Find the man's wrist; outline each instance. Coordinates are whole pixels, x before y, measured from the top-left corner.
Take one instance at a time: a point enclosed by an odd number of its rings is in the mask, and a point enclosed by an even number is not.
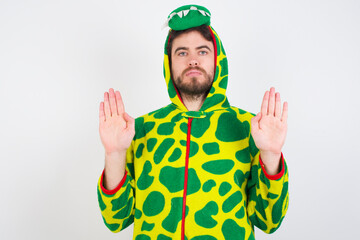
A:
[[[264,151],[260,151],[260,154],[263,165],[264,168],[268,175],[275,175],[279,173],[280,172],[281,164],[281,152],[279,153],[275,153]]]
[[[113,153],[105,153],[105,163],[104,176],[105,174],[104,183],[104,187],[109,190],[115,188],[121,180],[125,174],[126,154],[126,152],[115,152]]]

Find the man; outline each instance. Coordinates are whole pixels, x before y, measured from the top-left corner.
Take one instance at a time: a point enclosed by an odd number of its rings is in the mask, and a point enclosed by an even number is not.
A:
[[[98,182],[98,199],[104,222],[111,231],[118,232],[134,222],[134,239],[155,239],[159,240],[172,239],[254,239],[254,225],[268,233],[274,232],[280,225],[286,213],[288,204],[288,172],[281,150],[285,140],[287,125],[287,103],[284,103],[282,114],[280,96],[273,88],[265,92],[260,113],[255,116],[243,110],[230,106],[225,94],[228,79],[226,54],[218,36],[210,25],[210,13],[206,8],[195,5],[186,5],[175,10],[168,16],[168,24],[171,29],[165,43],[164,72],[170,98],[172,103],[165,107],[133,120],[124,110],[124,106],[119,92],[112,89],[104,95],[104,101],[100,105],[100,136],[106,152],[105,168]]]

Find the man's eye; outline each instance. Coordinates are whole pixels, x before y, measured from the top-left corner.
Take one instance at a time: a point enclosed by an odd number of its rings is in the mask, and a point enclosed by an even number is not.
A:
[[[200,55],[206,55],[207,53],[207,51],[200,51]]]
[[[181,52],[177,55],[182,56],[186,56],[186,52]]]

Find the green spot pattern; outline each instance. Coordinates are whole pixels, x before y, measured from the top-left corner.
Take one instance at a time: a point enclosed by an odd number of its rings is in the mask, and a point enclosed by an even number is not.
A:
[[[224,182],[220,185],[219,190],[219,195],[222,196],[226,195],[231,189],[232,188],[231,184],[227,182]]]
[[[261,182],[263,182],[269,190],[270,186],[270,180],[266,177],[264,173],[262,173],[261,175],[260,173],[260,178]]]
[[[203,146],[203,150],[207,155],[211,155],[215,154],[220,153],[219,144],[216,142],[213,142],[209,143],[205,143]]]
[[[142,231],[150,231],[154,228],[155,224],[156,223],[148,223],[145,221],[144,221],[141,228]]]
[[[245,211],[243,205],[240,210],[237,212],[236,211],[235,217],[239,218],[237,219],[242,219],[245,215]]]
[[[219,175],[224,174],[228,172],[233,168],[234,164],[235,163],[231,160],[227,159],[222,159],[224,160],[215,160],[207,162],[202,165],[202,168],[206,171],[213,174]]]
[[[222,208],[223,212],[227,213],[231,211],[234,207],[240,203],[242,203],[241,202],[243,198],[242,193],[240,191],[236,191],[236,192],[232,194],[229,198],[225,200],[222,206]]]
[[[102,210],[100,211],[104,211],[106,208],[106,206],[104,202],[100,193],[99,188],[97,188],[98,201],[100,209]]]
[[[197,153],[199,149],[199,145],[195,142],[194,141],[190,141],[190,147],[189,158],[193,157]],[[187,145],[187,141],[183,140],[182,141],[181,139],[180,144],[186,147]]]
[[[127,203],[131,189],[131,185],[127,184],[127,181],[125,181],[124,186],[126,185],[126,190],[117,198],[111,201],[112,205],[112,211],[117,211],[124,207],[124,203]]]
[[[236,171],[234,175],[234,181],[241,189],[242,187],[242,185],[248,178],[250,174],[250,172],[246,172],[245,174],[240,170],[236,170]]]
[[[159,164],[163,159],[168,150],[171,148],[175,141],[173,138],[166,138],[159,146],[155,152],[154,157],[154,162],[157,164]]]
[[[280,223],[281,218],[282,214],[282,207],[284,203],[286,195],[287,195],[288,189],[288,182],[285,182],[282,190],[280,198],[277,201],[274,205],[272,211],[272,221],[275,223]]]
[[[165,235],[161,234],[159,234],[157,238],[157,240],[171,240],[173,239]]]
[[[210,117],[206,117],[204,118],[199,118],[193,119],[192,124],[191,131],[191,135],[196,138],[198,138],[202,137],[205,132],[207,131],[210,126]]]
[[[228,78],[229,77],[225,77],[220,81],[219,86],[221,88],[226,89],[227,88]]]
[[[170,80],[170,83],[168,85],[168,93],[170,98],[174,98],[177,94],[175,89],[172,83],[172,80]]]
[[[222,232],[224,236],[225,240],[246,239],[245,238],[245,228],[239,226],[235,221],[231,219],[228,219],[224,221],[222,228]]]
[[[181,120],[183,118],[182,113],[178,113],[180,114],[176,114],[171,120],[171,122],[177,122]]]
[[[123,223],[121,229],[125,229],[126,228],[134,222],[134,216],[132,215],[130,215],[129,218],[126,218]]]
[[[265,210],[268,206],[268,204],[269,204],[267,200],[263,199],[261,195],[258,195],[257,197],[255,209],[260,213],[263,218],[263,219],[267,220]]]
[[[139,143],[139,145],[136,152],[136,158],[140,158],[142,156],[143,152],[143,150],[145,146],[142,142],[140,145]]]
[[[195,221],[198,225],[203,227],[206,228],[212,228],[216,226],[217,225],[217,221],[216,221],[210,216],[215,215],[218,213],[218,207],[216,202],[212,201],[210,201],[210,202],[206,204],[206,206],[202,209],[195,213]]]
[[[136,132],[134,140],[135,139],[140,139],[144,137],[147,134],[154,128],[155,124],[155,122],[152,122],[152,121],[144,123],[144,118],[142,117],[135,119],[135,128]]]
[[[136,219],[140,219],[142,215],[142,213],[139,209],[135,208],[135,214],[134,214]]]
[[[135,240],[151,240],[151,239],[148,235],[142,234],[138,234],[140,235],[136,236]]]
[[[169,162],[173,162],[179,159],[182,154],[181,150],[179,148],[175,148],[173,152],[169,158]]]
[[[158,112],[153,115],[155,119],[163,119],[167,117],[170,113],[176,109],[173,105],[169,105],[159,110]],[[176,91],[175,94],[176,96]]]
[[[178,197],[171,199],[171,209],[169,214],[164,220],[162,223],[162,227],[166,230],[172,233],[175,233],[179,222],[181,221],[182,217],[182,204],[183,198],[181,197]],[[186,206],[185,216],[187,216],[189,208]]]
[[[157,130],[157,133],[160,135],[169,135],[173,134],[174,130],[175,124],[174,122],[167,122],[169,123],[164,123],[160,124]]]
[[[132,208],[133,198],[132,196],[129,200],[129,201],[126,207],[123,208],[112,217],[115,219],[123,219],[129,216],[131,212]]]
[[[165,203],[165,199],[162,193],[161,193],[157,191],[154,191],[149,194],[144,202],[143,207],[143,213],[147,216],[153,216],[157,215],[163,210]]]
[[[188,128],[187,123],[181,123],[180,125],[180,129],[183,133],[187,134]]]
[[[232,142],[244,139],[247,137],[245,131],[243,130],[243,126],[241,122],[237,119],[235,114],[227,113],[223,113],[219,118],[218,120],[217,129],[215,133],[216,138],[221,141],[226,142]]]
[[[147,150],[148,152],[152,152],[152,151],[154,148],[157,142],[157,139],[155,138],[151,138],[147,140]]]
[[[199,191],[201,187],[201,183],[198,177],[195,169],[190,168],[189,170],[188,168],[188,177],[187,194],[188,196]]]
[[[269,192],[267,196],[267,198],[272,199],[276,199],[279,195],[278,194],[274,194]]]
[[[206,99],[200,110],[204,111],[209,108],[222,102],[225,100],[225,96],[221,94],[214,94],[213,96],[206,98]]]
[[[220,61],[220,63],[222,66],[222,70],[220,76],[221,77],[226,76],[224,75],[228,75],[228,65],[227,60],[225,57],[224,59]],[[227,85],[224,85],[226,86],[222,88],[226,88]]]
[[[177,192],[183,190],[184,184],[184,179],[185,167],[177,168],[172,167],[168,166],[166,166],[161,169],[159,179],[160,183],[164,185],[168,190],[168,191],[172,193]]]
[[[210,192],[213,187],[217,185],[216,184],[214,180],[210,180],[206,181],[203,185],[203,188],[202,188],[204,192]]]
[[[236,159],[245,164],[250,163],[251,161],[250,155],[249,148],[245,148],[245,149],[238,151],[237,151],[235,155]]]
[[[146,161],[144,165],[144,167],[142,172],[137,182],[137,185],[140,190],[144,190],[148,188],[153,182],[154,178],[153,176],[149,176],[150,171],[151,173],[152,168],[151,163],[150,161]]]
[[[190,239],[192,240],[218,240],[214,237],[209,235],[200,235],[202,236],[197,236],[193,238]]]

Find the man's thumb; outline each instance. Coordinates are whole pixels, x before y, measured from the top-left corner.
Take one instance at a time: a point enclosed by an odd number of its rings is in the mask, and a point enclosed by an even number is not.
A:
[[[258,113],[258,114],[251,119],[251,124],[253,129],[254,128],[256,131],[259,127],[259,121],[261,118],[261,112]]]
[[[134,118],[133,118],[128,114],[125,112],[124,113],[124,119],[126,122],[128,127],[133,128],[134,128],[134,124],[135,122]]]

